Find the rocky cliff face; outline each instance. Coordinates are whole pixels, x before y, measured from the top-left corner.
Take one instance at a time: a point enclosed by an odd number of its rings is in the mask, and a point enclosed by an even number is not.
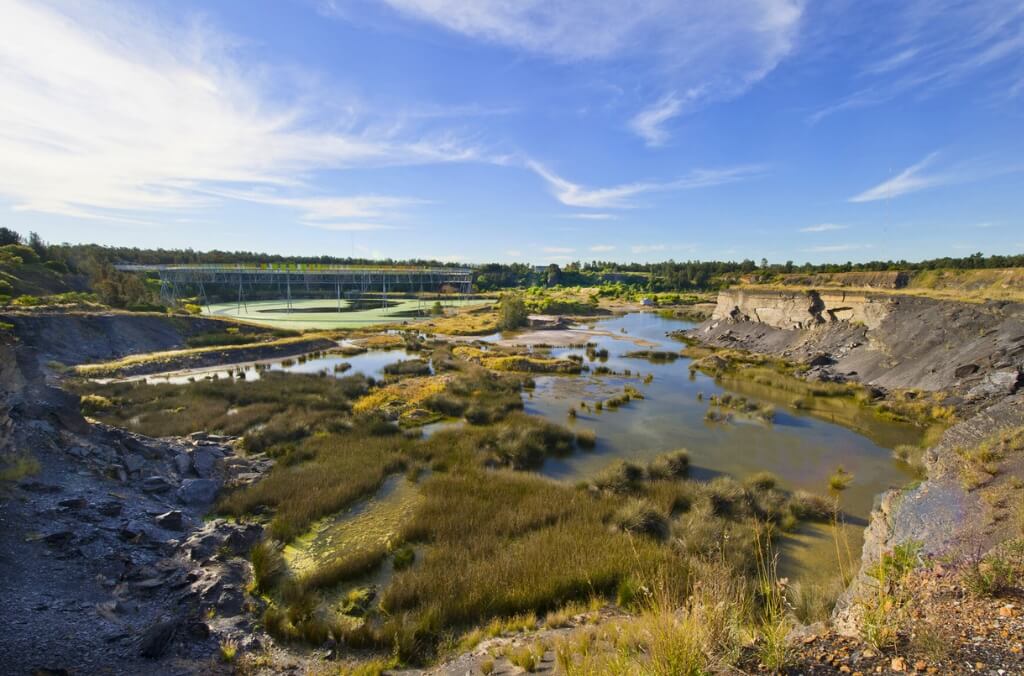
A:
[[[862,293],[838,290],[816,291],[786,291],[738,289],[721,291],[712,319],[719,320],[751,321],[782,329],[805,329],[832,322],[850,322],[864,325],[876,329],[891,311],[891,304],[884,295],[875,297]]]
[[[1021,385],[1024,362],[1024,305],[1000,302],[983,304],[953,302],[920,297],[828,291],[800,292],[742,289],[721,291],[713,317],[690,334],[704,342],[721,347],[734,347],[782,356],[798,361],[814,360],[823,364],[814,375],[835,379],[852,379],[882,388],[910,388],[947,391],[979,406],[991,398],[1013,393]]]
[[[52,360],[71,365],[118,358],[130,354],[172,349],[184,347],[187,338],[197,334],[224,330],[225,322],[203,317],[172,317],[156,314],[45,312],[11,312],[0,315],[0,321],[12,324],[22,344],[35,348],[44,361]]]
[[[270,467],[271,460],[237,457],[230,439],[198,434],[184,439],[153,439],[87,421],[80,415],[78,397],[49,384],[36,349],[7,335],[0,338],[0,466],[13,467],[17,459],[29,460],[21,475],[0,479],[0,595],[7,620],[0,634],[0,671],[7,673],[145,673],[153,675],[208,672],[220,641],[230,639],[253,650],[260,641],[244,605],[258,602],[248,597],[244,587],[250,575],[246,554],[263,533],[260,525],[203,520],[222,487],[252,482]]]

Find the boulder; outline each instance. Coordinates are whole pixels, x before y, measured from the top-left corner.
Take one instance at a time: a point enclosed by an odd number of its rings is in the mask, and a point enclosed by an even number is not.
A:
[[[58,502],[58,506],[65,509],[74,510],[82,509],[88,506],[88,501],[82,496],[65,499]]]
[[[192,505],[197,506],[208,505],[214,501],[220,488],[220,482],[216,480],[200,478],[198,479],[187,479],[183,481],[177,492],[177,497],[180,502],[186,505]]]
[[[179,475],[184,477],[190,473],[192,465],[191,457],[186,453],[178,453],[174,459],[174,465]]]
[[[260,525],[251,523],[242,525],[236,524],[224,539],[224,544],[237,556],[246,556],[262,537],[263,529]]]
[[[147,492],[156,493],[161,493],[169,491],[173,486],[169,480],[161,476],[155,475],[144,479],[142,483],[142,489]]]
[[[213,448],[207,447],[200,447],[193,451],[191,455],[191,463],[193,468],[198,476],[204,479],[208,479],[212,477],[214,473],[217,461],[221,458],[221,454],[217,453]]]
[[[52,531],[44,535],[42,539],[47,544],[54,547],[62,547],[68,544],[73,539],[74,535],[70,530],[58,530],[56,531]]]
[[[811,358],[808,362],[808,365],[812,367],[825,366],[833,364],[835,361],[831,356],[825,353],[818,353]]]
[[[181,531],[185,529],[187,521],[183,513],[179,510],[172,510],[154,517],[157,525],[165,529],[175,531]]]
[[[156,622],[145,630],[140,640],[139,651],[141,656],[152,659],[161,657],[166,651],[172,642],[177,631],[178,623],[175,619]]]
[[[1012,394],[1021,386],[1021,373],[1016,369],[1007,369],[987,374],[981,383],[969,390],[967,396],[971,399]]]
[[[97,505],[97,512],[103,516],[112,517],[119,516],[123,508],[122,502],[115,500],[109,500]]]
[[[954,372],[955,378],[961,379],[970,376],[977,372],[980,368],[975,364],[969,363],[957,367]]]

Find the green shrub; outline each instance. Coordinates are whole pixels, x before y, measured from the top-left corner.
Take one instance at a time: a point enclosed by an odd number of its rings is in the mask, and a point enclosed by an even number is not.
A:
[[[498,325],[500,330],[513,330],[526,325],[528,320],[528,312],[525,303],[520,295],[506,294],[501,299],[498,310]]]
[[[40,297],[28,294],[24,294],[15,298],[12,302],[13,305],[20,307],[35,307],[43,304],[44,300]]]
[[[39,257],[31,247],[19,244],[11,244],[0,247],[0,255],[9,258],[18,258],[25,264],[34,264],[39,262]]]
[[[407,544],[401,546],[393,552],[393,564],[396,571],[405,569],[412,565],[415,560],[415,551],[412,546]]]

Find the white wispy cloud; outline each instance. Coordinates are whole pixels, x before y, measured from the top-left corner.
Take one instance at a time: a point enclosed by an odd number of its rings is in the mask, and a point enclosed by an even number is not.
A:
[[[951,175],[935,174],[926,174],[925,169],[932,164],[938,154],[933,152],[919,162],[907,168],[894,177],[883,182],[850,198],[849,202],[868,202],[895,197],[949,183],[954,179]]]
[[[979,159],[951,164],[939,169],[931,169],[940,153],[933,152],[919,162],[907,168],[894,177],[883,182],[850,198],[849,202],[870,202],[899,196],[936,187],[970,183],[1002,175],[1023,172],[1024,165],[1016,164],[996,164],[990,159]]]
[[[595,212],[596,213],[589,213],[586,212],[582,213],[578,213],[566,214],[561,217],[565,218],[587,220],[610,220],[618,218],[615,214]]]
[[[309,108],[310,97],[294,96],[285,104],[267,92],[274,86],[267,68],[244,69],[227,50],[234,40],[205,25],[165,25],[139,12],[88,3],[50,5],[22,0],[4,0],[0,34],[0,191],[17,209],[108,220],[133,218],[175,209],[205,207],[222,199],[211,193],[210,188],[269,186],[297,191],[310,173],[324,169],[469,160],[477,157],[475,149],[450,136],[399,138],[393,131],[374,132],[354,118],[334,114],[329,123],[316,122],[326,111]],[[321,223],[343,206],[322,197],[294,206]]]
[[[672,92],[650,106],[638,113],[629,121],[629,127],[644,140],[648,146],[653,147],[663,145],[668,138],[669,134],[664,128],[664,124],[679,115],[683,109],[683,102]]]
[[[574,252],[575,248],[565,247],[546,246],[541,249],[544,253],[553,254],[569,254]]]
[[[650,253],[663,251],[667,249],[667,246],[663,244],[649,244],[645,245],[632,245],[630,249],[632,253],[637,254]]]
[[[631,199],[638,195],[646,193],[693,189],[720,185],[743,180],[762,173],[764,168],[757,166],[746,166],[721,169],[697,169],[678,179],[665,182],[638,182],[603,188],[587,188],[563,178],[538,162],[530,160],[525,165],[547,182],[551,191],[560,202],[571,207],[600,209],[613,208],[624,208],[632,206]]]
[[[399,229],[399,226],[381,223],[359,222],[321,222],[306,222],[305,225],[323,230],[344,232],[353,231],[368,231],[391,230]]]
[[[822,223],[816,225],[805,227],[800,229],[800,232],[814,233],[841,230],[846,229],[848,226],[832,223]]]
[[[510,249],[505,251],[505,255],[509,257],[518,257],[522,256],[521,250],[515,249]]]
[[[875,59],[856,74],[851,85],[852,92],[810,114],[807,119],[812,124],[837,113],[881,104],[903,96],[925,97],[965,82],[979,82],[979,74],[994,73],[992,85],[997,96],[1014,97],[1014,82],[1021,82],[1024,77],[1024,6],[1017,0],[990,0],[986,2],[962,2],[958,0],[908,0],[887,5],[884,22],[875,12],[865,13],[864,31],[853,31],[868,38],[846,47],[847,53],[859,50]]]
[[[823,245],[804,248],[801,251],[815,253],[830,253],[850,251],[871,248],[872,244],[836,244],[834,245]]]
[[[617,248],[612,245],[598,244],[600,245],[594,245],[588,248],[592,252],[608,252],[613,251]]]
[[[630,85],[638,73],[645,72],[660,82],[664,91],[696,92],[692,105],[738,96],[762,79],[795,50],[806,0],[650,0],[646,2],[594,2],[590,0],[520,0],[512,3],[505,0],[379,0],[401,14],[476,39],[564,62],[630,62]],[[631,126],[650,144],[659,144],[667,137],[661,124],[684,111],[684,101],[670,92],[634,116]],[[325,6],[341,18],[352,20],[356,14],[345,0],[325,0]]]

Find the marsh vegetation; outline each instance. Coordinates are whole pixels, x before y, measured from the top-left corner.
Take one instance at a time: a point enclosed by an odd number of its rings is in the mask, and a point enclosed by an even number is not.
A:
[[[675,369],[686,379],[687,367],[659,354],[678,354],[659,347],[611,358],[608,342],[568,348],[523,350],[483,344],[453,345],[416,336],[390,333],[353,339],[360,349],[403,349],[381,368],[382,376],[262,371],[258,380],[228,378],[171,385],[78,382],[84,412],[101,420],[152,435],[182,435],[201,430],[239,436],[246,453],[265,454],[277,463],[260,482],[228,492],[216,507],[219,514],[266,524],[266,539],[252,551],[252,591],[266,603],[259,620],[279,640],[319,646],[330,638],[353,649],[368,649],[386,664],[424,664],[471,644],[495,627],[538,626],[538,616],[557,618],[575,608],[614,605],[634,613],[621,632],[642,632],[663,621],[664,640],[637,633],[623,660],[643,669],[686,632],[685,654],[701,669],[736,662],[745,651],[740,635],[756,636],[765,661],[785,662],[779,636],[790,621],[773,586],[778,542],[814,522],[830,524],[840,511],[838,501],[792,487],[792,482],[764,472],[711,473],[701,465],[707,456],[676,447],[622,459],[607,455],[609,421],[641,414],[653,396],[654,416],[673,403],[664,394],[678,387]],[[575,397],[568,422],[564,402],[555,415],[532,415],[539,381],[544,386],[595,383],[601,396]],[[550,645],[570,673],[587,673],[608,658],[605,648],[627,649],[610,635],[601,635],[588,653]],[[775,410],[754,397],[711,394],[707,401],[720,408],[767,418]],[[576,462],[583,457],[600,469],[562,482],[544,475],[552,463]],[[828,605],[795,585],[778,592],[809,615]],[[656,375],[636,376],[623,360],[647,359]],[[416,427],[439,421],[457,422],[420,434]],[[404,497],[400,505],[385,501],[396,484]],[[709,606],[709,589],[727,601]],[[691,389],[677,394],[693,403]]]

